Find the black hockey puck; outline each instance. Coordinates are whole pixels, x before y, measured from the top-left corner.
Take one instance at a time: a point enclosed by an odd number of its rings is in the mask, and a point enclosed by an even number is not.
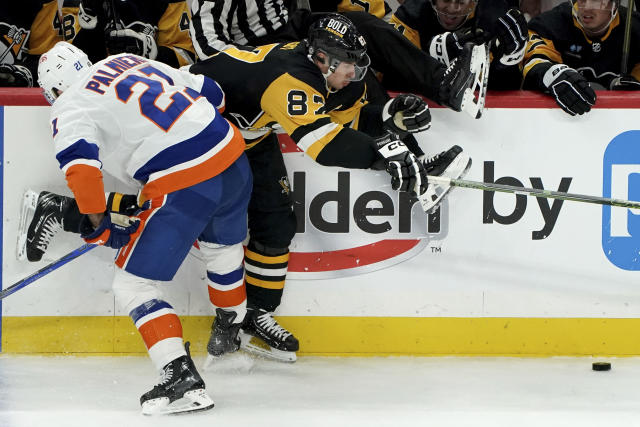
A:
[[[592,370],[597,371],[607,371],[611,370],[611,363],[607,362],[596,362],[592,363]]]

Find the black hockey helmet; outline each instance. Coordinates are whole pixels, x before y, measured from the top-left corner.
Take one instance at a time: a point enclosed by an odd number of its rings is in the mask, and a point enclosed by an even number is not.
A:
[[[334,13],[330,13],[317,20],[310,26],[307,43],[309,56],[313,59],[321,60],[316,56],[319,52],[324,53],[328,58],[329,62],[330,72],[334,72],[340,62],[354,63],[356,70],[356,75],[352,80],[357,81],[363,78],[370,63],[370,59],[366,52],[366,42],[355,26],[349,19],[342,15]]]

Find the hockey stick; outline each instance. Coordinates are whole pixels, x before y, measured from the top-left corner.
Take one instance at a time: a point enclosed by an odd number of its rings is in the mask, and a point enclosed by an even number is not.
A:
[[[518,194],[547,198],[574,201],[612,206],[640,209],[640,201],[635,201],[606,198],[594,196],[548,190],[514,186],[492,183],[488,183],[435,176],[428,176],[428,180],[432,183],[446,186],[470,188],[484,191],[499,192]]]
[[[624,36],[622,51],[621,70],[621,74],[627,74],[628,70],[628,62],[630,50],[631,36],[632,21],[634,6],[634,1],[630,0],[627,12],[627,15],[625,23]]]
[[[84,245],[72,251],[55,261],[54,261],[41,269],[1,291],[0,292],[0,300],[1,300],[8,296],[25,287],[31,283],[39,279],[92,249],[98,245],[90,244],[84,244]]]

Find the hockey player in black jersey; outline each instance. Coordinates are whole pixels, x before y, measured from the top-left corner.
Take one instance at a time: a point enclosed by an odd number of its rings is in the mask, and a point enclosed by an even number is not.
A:
[[[237,335],[242,326],[243,347],[251,351],[265,352],[250,341],[256,337],[269,345],[266,355],[292,362],[299,345],[298,340],[271,317],[281,301],[289,257],[289,245],[297,228],[286,171],[274,129],[281,128],[288,133],[301,149],[320,164],[353,168],[384,168],[391,174],[393,188],[420,196],[425,210],[434,209],[449,189],[428,184],[426,175],[443,175],[456,178],[465,173],[470,163],[469,157],[456,146],[427,160],[414,140],[412,146],[417,155],[409,151],[396,134],[403,134],[405,141],[410,141],[410,133],[426,130],[430,125],[430,115],[427,105],[416,95],[400,95],[383,106],[369,104],[365,97],[365,85],[360,79],[366,70],[368,59],[363,40],[351,23],[341,15],[332,15],[317,22],[310,33],[309,39],[301,43],[267,45],[253,50],[230,48],[212,58],[189,67],[192,72],[218,77],[226,96],[225,116],[239,127],[247,140],[247,153],[255,178],[249,209],[250,240],[245,255],[248,315],[245,320],[236,318],[220,307],[218,311],[207,350],[214,356],[237,350],[239,343]],[[77,205],[46,193],[32,207],[37,213],[26,233],[27,248],[26,255],[30,260],[39,260],[50,239],[55,222],[66,229],[77,220]],[[475,55],[482,47],[467,46],[464,54],[452,63],[443,77],[442,97],[449,99],[464,97],[477,71],[477,62],[486,60],[484,54]],[[131,200],[119,197],[110,197],[110,210],[130,210]]]
[[[242,347],[251,351],[260,351],[260,346],[252,345],[251,338],[259,338],[271,347],[267,355],[292,361],[298,348],[298,340],[273,319],[272,314],[279,305],[284,287],[291,240],[295,234],[296,220],[287,183],[287,173],[274,130],[280,128],[290,135],[301,150],[322,165],[352,168],[384,168],[392,175],[392,188],[412,192],[426,202],[425,210],[433,209],[448,190],[427,184],[426,173],[441,173],[459,176],[469,167],[470,159],[457,146],[431,160],[420,160],[401,143],[396,135],[426,130],[431,123],[428,108],[420,98],[412,95],[399,96],[383,106],[371,105],[365,100],[366,88],[361,79],[366,72],[369,61],[364,40],[350,21],[343,16],[332,13],[312,24],[308,39],[300,43],[274,44],[246,50],[230,47],[209,59],[191,66],[189,71],[215,78],[226,93],[225,116],[243,130],[247,145],[247,154],[255,177],[252,198],[249,205],[250,238],[245,255],[248,315],[241,327]],[[473,58],[473,52],[481,47],[467,47],[466,55],[456,62],[446,75],[443,97],[461,96],[475,73],[471,71],[472,61],[484,60],[483,54]],[[210,354],[215,355],[234,349],[235,345],[218,346],[217,343],[233,343],[228,339],[216,339],[223,329],[218,320],[226,317],[218,315],[208,347]],[[231,329],[234,323],[224,320]]]
[[[540,90],[553,96],[560,107],[570,115],[580,115],[590,111],[596,100],[594,89],[615,90],[640,90],[640,20],[637,15],[633,16],[630,50],[629,55],[628,74],[621,74],[622,49],[624,38],[624,23],[629,9],[619,5],[619,0],[572,0],[559,5],[531,20],[529,24],[530,32],[523,72],[525,89]]]
[[[457,56],[465,42],[481,43],[495,40],[491,46],[492,60],[488,84],[490,89],[519,89],[521,77],[519,65],[523,57],[527,38],[527,23],[521,11],[513,5],[518,3],[507,0],[406,0],[395,12],[391,18],[390,23],[416,46],[445,64]],[[403,86],[403,79],[392,73],[385,73],[383,84],[390,87]],[[416,67],[415,59],[407,58],[406,67]]]

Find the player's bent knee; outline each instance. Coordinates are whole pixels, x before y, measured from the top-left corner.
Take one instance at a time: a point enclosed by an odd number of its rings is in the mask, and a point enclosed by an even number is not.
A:
[[[118,304],[126,313],[130,313],[133,309],[153,299],[162,299],[162,293],[158,288],[155,281],[136,276],[119,268],[116,268],[112,287]]]
[[[206,262],[207,270],[219,274],[225,274],[235,270],[242,264],[244,256],[244,250],[242,244],[238,243],[233,245],[222,245],[200,241],[199,244],[201,252]]]

